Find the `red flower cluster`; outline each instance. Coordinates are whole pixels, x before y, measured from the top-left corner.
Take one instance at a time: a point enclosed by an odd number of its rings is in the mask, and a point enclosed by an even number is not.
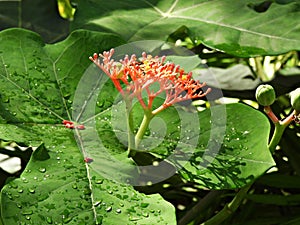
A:
[[[72,129],[76,129],[75,128],[79,130],[84,130],[85,128],[85,126],[80,124],[79,125],[75,125],[74,122],[66,120],[63,120],[62,122],[66,128]]]
[[[114,49],[112,49],[108,52],[104,52],[103,54],[99,54],[100,57],[95,53],[93,57],[89,57],[99,68],[109,76],[117,89],[122,95],[130,98],[137,97],[142,107],[146,110],[151,110],[154,98],[163,92],[165,92],[165,101],[161,106],[153,111],[153,115],[175,103],[191,99],[198,98],[205,96],[210,91],[209,87],[204,93],[201,90],[206,84],[192,79],[192,72],[187,73],[178,65],[168,62],[165,63],[166,57],[164,56],[160,58],[158,56],[153,57],[144,53],[139,61],[135,55],[130,56],[126,55],[120,62],[116,62],[111,58],[114,53]],[[143,99],[142,92],[146,91],[148,98],[146,101]],[[123,90],[121,82],[126,86]],[[150,87],[156,84],[158,88]],[[100,59],[102,57],[102,63]]]

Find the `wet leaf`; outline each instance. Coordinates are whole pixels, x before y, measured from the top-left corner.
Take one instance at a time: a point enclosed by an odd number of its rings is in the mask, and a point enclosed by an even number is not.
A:
[[[11,181],[3,187],[1,194],[1,215],[4,224],[105,224],[118,224],[121,220],[123,224],[175,224],[175,218],[174,207],[159,195],[147,196],[134,190],[132,186],[112,181],[93,169],[90,164],[84,162],[86,150],[80,143],[81,138],[86,130],[87,135],[92,128],[87,126],[81,131],[69,129],[62,124],[62,120],[78,121],[72,115],[73,108],[82,107],[74,104],[74,92],[84,94],[84,90],[76,92],[77,86],[83,74],[90,72],[94,69],[87,57],[94,52],[100,52],[123,43],[117,36],[80,30],[73,33],[64,41],[51,45],[46,45],[37,34],[26,30],[16,29],[9,29],[0,33],[0,84],[1,88],[0,117],[0,138],[6,140],[13,140],[19,143],[24,143],[28,146],[40,146],[34,153],[20,178]],[[104,87],[109,89],[98,96],[103,100],[95,112],[100,113],[112,105],[111,99],[114,95],[111,84]],[[113,154],[121,159],[125,149],[119,148],[115,150],[98,146],[87,145],[109,157]],[[110,169],[117,175],[123,170],[129,173],[132,169],[133,162],[125,157],[124,161],[128,168],[120,168]],[[86,91],[91,94],[91,89]],[[109,136],[103,137],[109,140]]]
[[[140,145],[140,150],[145,153],[153,154],[161,160],[164,160],[170,164],[161,163],[154,166],[150,166],[152,162],[148,162],[148,167],[141,168],[148,170],[140,179],[145,182],[150,181],[154,183],[168,178],[174,174],[176,168],[178,172],[184,179],[195,182],[201,187],[212,189],[231,189],[243,187],[246,184],[253,181],[262,175],[275,164],[268,147],[270,125],[267,117],[257,110],[243,104],[229,104],[225,105],[214,106],[199,113],[187,111],[187,108],[171,107],[157,115],[153,120],[149,130]],[[114,117],[114,119],[119,126],[114,126],[114,132],[118,138],[114,139],[114,143],[122,140],[126,143],[126,136],[125,125],[121,126],[121,119]],[[140,109],[138,106],[133,112],[135,121],[141,121],[143,116],[137,113]],[[110,111],[100,116],[104,117],[109,117]],[[99,128],[104,127],[109,127],[102,124]],[[113,147],[118,145],[111,144]],[[139,122],[135,125],[138,126]]]

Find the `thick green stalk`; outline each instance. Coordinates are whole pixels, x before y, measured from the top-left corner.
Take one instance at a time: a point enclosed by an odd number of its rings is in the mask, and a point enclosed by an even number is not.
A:
[[[284,132],[284,131],[289,124],[293,121],[293,116],[296,115],[296,111],[293,111],[291,114],[282,121],[278,121],[274,123],[275,127],[273,135],[270,142],[268,146],[271,153],[274,153],[279,142]]]
[[[239,191],[230,203],[226,204],[224,208],[214,216],[208,220],[201,224],[202,225],[217,225],[222,224],[222,222],[228,218],[236,211],[243,201],[247,193],[251,187],[252,185],[252,183],[250,183],[239,190]]]
[[[275,152],[276,148],[276,147],[278,144],[281,138],[286,127],[287,126],[285,126],[279,121],[273,125],[275,125],[275,127],[274,132],[271,140],[268,146],[271,153],[273,154]]]
[[[144,110],[144,116],[141,124],[137,133],[135,137],[135,148],[137,149],[147,129],[150,123],[150,122],[154,115],[152,114],[151,110]]]

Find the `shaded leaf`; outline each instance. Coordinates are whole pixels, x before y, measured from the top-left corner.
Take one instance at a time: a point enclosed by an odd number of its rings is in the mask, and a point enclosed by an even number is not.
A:
[[[184,179],[198,183],[202,187],[210,189],[226,189],[239,188],[259,177],[275,164],[271,154],[268,148],[268,142],[270,129],[270,125],[267,117],[260,112],[248,106],[241,104],[224,105],[216,106],[199,113],[190,112],[184,110],[179,107],[170,107],[156,116],[150,124],[150,127],[140,145],[140,150],[154,155],[158,158],[157,161],[165,160],[154,166],[152,166],[153,161],[145,162],[145,156],[141,154],[142,159],[135,159],[147,166],[140,166],[140,171],[147,170],[140,177],[139,182],[145,183],[149,182],[156,183],[166,179],[175,174],[174,167]],[[111,117],[111,110],[99,116],[101,123],[98,123],[98,129],[109,129],[117,136],[112,136],[113,140],[109,145],[117,149],[118,143],[123,142],[126,146],[126,140],[127,136],[125,122],[121,121],[122,114],[117,117]],[[142,115],[138,113],[141,110],[139,105],[133,111],[136,128],[142,119]],[[106,123],[102,118],[107,118]],[[110,121],[117,123],[112,125]]]
[[[193,71],[194,79],[198,79],[202,82],[206,82],[210,86],[211,86],[226,90],[251,90],[256,88],[261,82],[258,78],[255,77],[249,67],[241,64],[238,64],[233,66],[226,69],[218,68],[211,67],[207,69],[197,69]]]
[[[204,127],[199,138],[199,144],[193,153],[182,151],[191,158],[188,163],[185,164],[180,172],[182,176],[189,180],[198,182],[202,186],[214,189],[234,188],[242,186],[254,180],[263,174],[271,167],[276,165],[268,148],[268,143],[270,126],[266,117],[258,111],[248,106],[241,104],[228,104],[226,107],[226,121],[214,118],[210,111],[207,110],[200,114],[199,117],[201,128]],[[224,139],[219,136],[223,129],[225,129]],[[221,106],[217,106],[214,110],[222,112]]]
[[[0,1],[0,16],[1,20],[0,29],[1,30],[8,28],[16,27],[29,29],[36,32],[40,34],[46,42],[51,43],[64,39],[69,33],[69,21],[65,20],[59,16],[57,5],[57,1],[48,1],[46,2],[41,0],[27,1],[28,0],[12,1],[9,0],[5,1]]]
[[[300,16],[299,5],[298,1],[287,4],[272,3],[265,13],[258,13],[251,6],[253,0],[240,1],[220,0],[209,1],[205,0],[190,1],[178,0],[171,1],[167,0],[150,0],[140,1],[132,0],[124,2],[117,1],[101,2],[95,0],[78,3],[78,10],[74,21],[71,25],[72,29],[85,28],[102,31],[111,32],[121,35],[126,40],[132,41],[139,40],[167,40],[168,36],[179,28],[185,26],[206,45],[238,56],[247,57],[258,55],[270,55],[283,53],[293,50],[299,50],[300,42],[299,37],[298,20],[294,19]]]

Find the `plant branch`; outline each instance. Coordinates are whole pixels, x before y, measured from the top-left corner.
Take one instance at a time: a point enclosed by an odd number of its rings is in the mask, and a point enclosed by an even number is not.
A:
[[[268,81],[269,79],[265,72],[263,68],[262,62],[262,58],[260,57],[255,57],[254,60],[256,68],[256,72],[259,78],[263,81]]]
[[[199,216],[199,212],[203,211],[207,209],[211,203],[215,202],[216,198],[223,194],[223,191],[218,191],[212,190],[214,191],[211,191],[205,196],[194,206],[179,220],[178,225],[184,225],[189,223]]]
[[[274,124],[278,122],[279,120],[275,114],[273,112],[270,106],[265,106],[264,109],[264,111]]]
[[[247,193],[251,187],[252,185],[252,183],[250,183],[240,189],[239,191],[230,203],[226,204],[223,209],[214,216],[208,220],[201,224],[202,225],[218,225],[231,216],[238,208],[242,203]]]
[[[296,113],[295,109],[291,114],[282,121],[278,121],[274,123],[275,127],[273,135],[269,144],[268,147],[271,153],[274,153],[279,142],[284,132],[284,131],[289,124],[293,121],[294,116]]]
[[[150,123],[150,122],[154,115],[152,114],[151,110],[144,110],[144,116],[141,124],[137,133],[135,137],[135,149],[137,149]]]

